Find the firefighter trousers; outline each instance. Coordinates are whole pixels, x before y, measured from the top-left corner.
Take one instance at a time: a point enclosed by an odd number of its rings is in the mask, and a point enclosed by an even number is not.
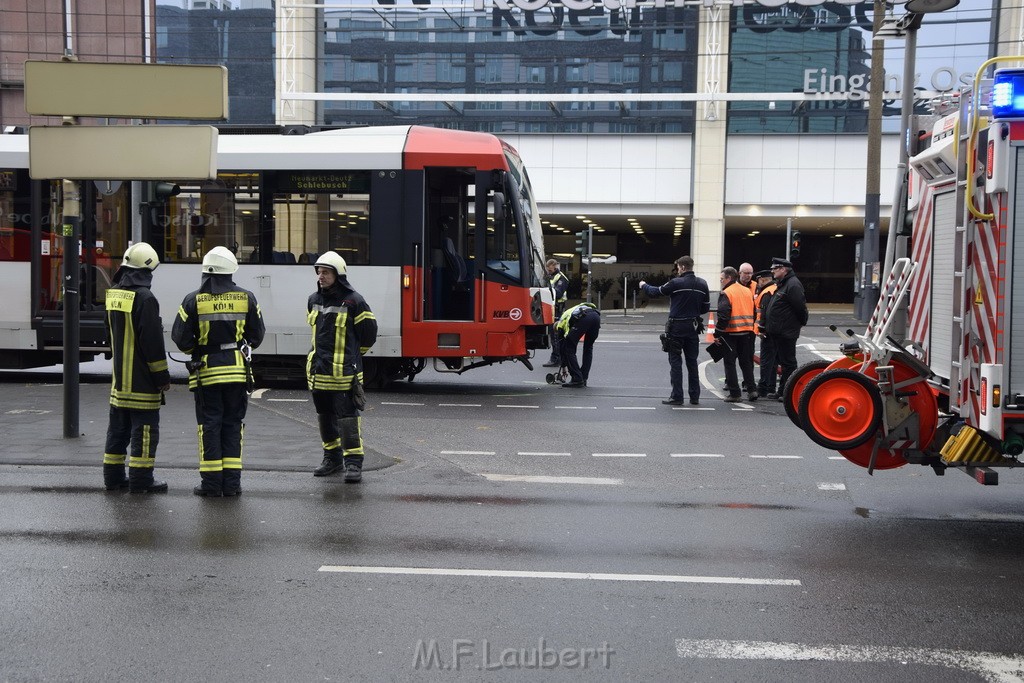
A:
[[[324,455],[333,459],[343,456],[346,461],[351,461],[361,466],[364,453],[361,435],[361,424],[360,411],[356,408],[348,391],[333,391],[311,390],[314,405],[317,413]]]
[[[199,467],[203,489],[212,493],[221,492],[232,494],[240,490],[244,426],[243,422],[247,408],[248,397],[244,383],[226,383],[200,387],[196,396],[196,412],[199,442]]]
[[[144,410],[121,408],[110,406],[108,427],[103,460],[105,481],[108,486],[115,485],[125,479],[124,466],[127,458],[130,468],[146,471],[150,476],[154,465],[159,436],[159,410]]]

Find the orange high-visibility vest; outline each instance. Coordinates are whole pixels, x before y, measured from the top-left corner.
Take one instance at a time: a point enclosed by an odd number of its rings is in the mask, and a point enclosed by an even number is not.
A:
[[[736,281],[727,287],[724,291],[730,301],[732,312],[727,328],[718,330],[725,333],[741,333],[754,331],[754,301],[753,296],[749,289]]]

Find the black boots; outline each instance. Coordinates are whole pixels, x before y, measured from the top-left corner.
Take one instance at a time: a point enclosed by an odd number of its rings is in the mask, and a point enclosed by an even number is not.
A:
[[[224,479],[223,472],[200,472],[201,480],[201,484],[193,488],[193,493],[198,496],[209,497],[222,497],[224,494]]]
[[[333,451],[331,452],[325,452],[322,464],[314,470],[313,474],[317,477],[322,477],[331,475],[339,471],[344,467],[344,463],[342,455],[340,451]]]
[[[152,468],[129,467],[128,489],[130,493],[134,494],[155,493],[165,493],[168,489],[168,484],[164,481],[159,481],[154,479]]]
[[[125,474],[125,469],[123,465],[115,465],[103,464],[103,471],[104,485],[106,491],[120,491],[129,489],[129,481]]]
[[[345,471],[344,478],[344,483],[359,483],[363,477],[361,473],[363,460],[362,456],[349,456],[344,458],[344,467]]]

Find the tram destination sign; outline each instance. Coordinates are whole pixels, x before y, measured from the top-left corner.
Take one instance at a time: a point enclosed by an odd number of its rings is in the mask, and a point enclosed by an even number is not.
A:
[[[228,116],[227,68],[220,65],[171,65],[132,63],[102,63],[28,60],[25,64],[25,109],[31,115],[160,119],[223,120]]]
[[[277,182],[277,189],[284,192],[303,193],[310,193],[365,194],[369,192],[369,180],[367,172],[324,172],[286,171],[279,174]]]

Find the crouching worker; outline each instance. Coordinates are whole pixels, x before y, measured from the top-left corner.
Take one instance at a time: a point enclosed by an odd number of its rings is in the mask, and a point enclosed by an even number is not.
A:
[[[158,302],[150,289],[154,270],[160,264],[155,250],[148,243],[138,242],[125,250],[121,266],[114,275],[113,286],[107,290],[105,300],[107,337],[110,341],[112,360],[112,382],[110,396],[109,422],[103,461],[104,484],[107,491],[128,489],[132,493],[161,493],[167,491],[167,483],[154,479],[154,464],[159,435],[159,412],[164,391],[168,390],[170,381]],[[131,449],[127,478],[124,467],[129,445]]]
[[[362,357],[376,341],[377,323],[373,313],[363,297],[348,283],[346,262],[339,254],[329,251],[320,256],[314,265],[317,276],[317,291],[309,296],[307,303],[307,318],[312,330],[312,345],[306,364],[307,382],[317,414],[323,449],[323,462],[314,472],[314,476],[328,476],[344,470],[344,482],[357,483],[361,481],[364,455],[359,412],[365,407]]]
[[[565,311],[560,318],[556,326],[561,340],[561,362],[569,369],[570,381],[563,384],[562,388],[575,388],[586,387],[593,358],[593,345],[598,337],[601,323],[600,314],[595,305],[590,303],[582,303]],[[577,358],[577,347],[582,337],[584,342],[582,365]]]
[[[248,401],[248,386],[251,381],[248,352],[262,343],[265,327],[259,306],[253,294],[232,282],[232,275],[239,268],[234,253],[222,246],[216,246],[203,257],[201,288],[184,296],[172,329],[172,339],[181,351],[191,355],[189,386],[194,393],[198,428],[200,484],[192,491],[199,496],[237,496],[241,494],[242,447],[245,415]]]

